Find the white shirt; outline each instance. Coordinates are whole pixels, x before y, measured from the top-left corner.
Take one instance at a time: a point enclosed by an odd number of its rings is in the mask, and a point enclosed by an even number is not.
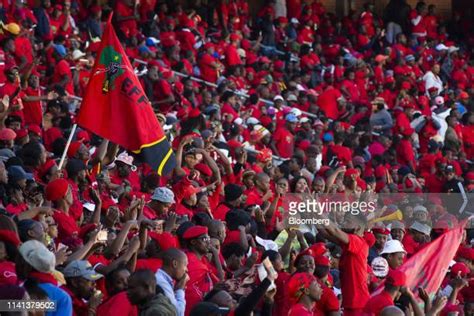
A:
[[[429,96],[429,94],[428,90],[432,87],[434,87],[438,89],[438,94],[440,94],[443,90],[443,83],[440,77],[436,75],[431,71],[429,71],[424,75],[423,80],[425,84],[426,95]]]

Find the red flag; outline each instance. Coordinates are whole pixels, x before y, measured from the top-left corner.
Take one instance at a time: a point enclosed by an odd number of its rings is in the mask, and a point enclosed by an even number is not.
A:
[[[159,123],[129,60],[118,39],[109,18],[104,33],[99,50],[83,100],[78,117],[78,124],[96,134],[115,143],[136,154],[140,154],[145,162],[146,162],[161,175],[169,173],[175,166],[176,162],[173,152]]]
[[[464,221],[458,226],[448,231],[424,247],[406,261],[399,269],[405,273],[407,278],[407,282],[406,286],[412,290],[416,296],[418,293],[418,288],[421,287],[425,289],[427,293],[431,296],[435,294],[441,285],[444,278],[448,270],[450,262],[453,260],[461,243],[465,226],[468,221]],[[382,290],[383,286],[376,291],[371,296],[378,294]]]

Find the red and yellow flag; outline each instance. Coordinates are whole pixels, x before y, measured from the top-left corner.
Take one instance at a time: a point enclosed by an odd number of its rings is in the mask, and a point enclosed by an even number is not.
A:
[[[170,173],[176,165],[176,159],[169,143],[156,117],[149,101],[135,73],[133,68],[120,43],[109,18],[102,39],[101,44],[82,103],[78,117],[78,125],[89,130],[94,133],[119,145],[136,154],[140,154],[142,159],[161,175]]]

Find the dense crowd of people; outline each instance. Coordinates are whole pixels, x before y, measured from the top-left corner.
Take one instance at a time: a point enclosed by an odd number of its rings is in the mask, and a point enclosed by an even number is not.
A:
[[[54,300],[56,311],[46,315],[281,315],[474,315],[474,252],[470,225],[448,270],[429,271],[445,277],[436,294],[407,287],[407,274],[398,268],[460,222],[457,208],[443,200],[443,195],[467,195],[474,190],[474,77],[472,20],[455,11],[450,19],[439,17],[434,3],[418,2],[413,9],[403,0],[391,0],[382,15],[377,15],[371,3],[343,18],[327,11],[319,0],[269,0],[253,15],[246,0],[191,0],[189,6],[161,0],[76,1],[72,0],[0,1],[0,300]],[[100,47],[105,22],[113,11],[112,23],[176,156],[177,165],[171,174],[160,176],[132,153],[79,127],[67,148],[67,142]],[[336,193],[351,201],[392,194],[392,198],[378,199],[377,212],[385,221],[351,213],[331,219],[330,225],[314,227],[287,225],[288,211],[282,202],[288,195],[313,196]],[[59,163],[66,146],[66,161]],[[470,214],[470,204],[461,215]]]

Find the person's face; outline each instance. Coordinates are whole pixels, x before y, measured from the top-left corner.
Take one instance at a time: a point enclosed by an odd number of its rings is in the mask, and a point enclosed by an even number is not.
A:
[[[441,65],[437,64],[433,66],[432,71],[434,74],[438,75],[440,72],[440,66]]]
[[[78,158],[81,160],[85,161],[89,160],[90,156],[89,152],[87,148],[84,144],[81,144],[78,151]]]
[[[321,179],[317,179],[319,180],[314,181],[313,186],[313,191],[316,193],[322,193],[324,191],[325,185],[324,181]]]
[[[310,286],[309,289],[309,297],[314,301],[318,301],[321,299],[322,293],[322,289],[318,282],[317,281],[313,281]]]
[[[256,183],[258,188],[264,192],[267,192],[270,188],[270,179],[269,177],[265,177],[262,179],[258,179]]]
[[[232,310],[236,307],[237,303],[227,291],[221,291],[215,295],[212,300],[212,302],[216,304],[220,307],[228,308]]]
[[[0,183],[6,184],[7,182],[8,184],[8,175],[5,166],[3,162],[0,162]]]
[[[393,228],[395,229],[391,229],[391,234],[392,238],[400,241],[400,242],[402,241],[405,234],[405,233],[402,229],[398,228]]]
[[[297,267],[296,267],[298,272],[307,272],[313,275],[315,267],[314,259],[312,256],[306,255],[304,256],[303,256],[299,259]]]
[[[44,227],[40,222],[36,222],[33,226],[28,232],[28,234],[30,237],[30,239],[33,239],[43,243],[44,240],[44,236],[45,230],[44,232]]]
[[[139,281],[132,277],[128,280],[128,284],[127,295],[130,301],[133,305],[138,305],[149,297],[153,295],[153,289],[142,282]]]
[[[129,271],[124,269],[115,274],[115,278],[112,285],[113,287],[113,292],[117,293],[126,290],[128,286],[128,280],[130,276],[130,272]]]
[[[81,277],[77,279],[76,284],[79,296],[83,299],[89,300],[92,295],[95,289],[95,282]]]
[[[180,259],[182,260],[175,260],[173,263],[174,276],[173,276],[175,280],[179,280],[183,278],[187,272],[188,271],[187,268],[188,263],[187,256],[182,256],[184,257]]]
[[[159,80],[158,70],[157,67],[154,66],[150,68],[147,74],[149,78],[153,81],[155,81]]]
[[[6,260],[7,258],[7,253],[5,245],[3,241],[0,241],[0,262]]]
[[[294,132],[296,128],[297,124],[296,123],[288,122],[287,121],[287,126],[289,131],[292,132]]]
[[[375,246],[375,247],[379,249],[383,249],[388,238],[388,235],[382,234],[375,234],[376,239]]]
[[[428,214],[425,212],[417,211],[419,212],[415,212],[414,215],[415,220],[419,221],[420,222],[426,222],[428,218]]]
[[[130,166],[126,164],[121,162],[117,162],[117,170],[119,177],[124,178],[128,177],[131,172],[131,168]]]
[[[393,253],[388,255],[387,257],[387,261],[391,269],[396,269],[400,267],[402,265],[404,260],[404,256],[405,256],[403,252],[396,252],[398,253]]]
[[[445,172],[445,176],[447,180],[448,181],[452,180],[455,176],[455,173],[450,171],[449,172]]]
[[[195,206],[197,203],[197,196],[195,193],[193,194],[187,199],[185,199],[187,205],[188,204],[190,206]]]
[[[194,245],[194,246],[197,251],[201,254],[205,254],[209,252],[210,242],[210,237],[206,234],[207,235],[203,235],[197,238],[190,242]]]
[[[232,271],[238,270],[240,266],[241,268],[243,257],[239,257],[234,254],[226,260],[227,267]]]
[[[194,168],[198,161],[195,155],[193,154],[189,154],[185,156],[185,161],[187,165],[191,168]]]
[[[43,3],[44,8],[50,8],[51,4],[50,0],[44,0]]]
[[[254,182],[254,176],[252,175],[248,176],[247,176],[243,178],[243,182],[247,189],[248,188],[253,188],[255,183]]]
[[[277,254],[277,255],[274,261],[272,261],[272,263],[276,271],[282,271],[284,268],[284,263],[280,254]]]
[[[197,207],[200,209],[209,209],[210,206],[209,201],[207,195],[202,195],[198,202],[197,203]]]
[[[302,193],[307,191],[308,187],[307,182],[306,183],[305,179],[302,178],[298,180],[295,187],[295,192],[298,193]]]

